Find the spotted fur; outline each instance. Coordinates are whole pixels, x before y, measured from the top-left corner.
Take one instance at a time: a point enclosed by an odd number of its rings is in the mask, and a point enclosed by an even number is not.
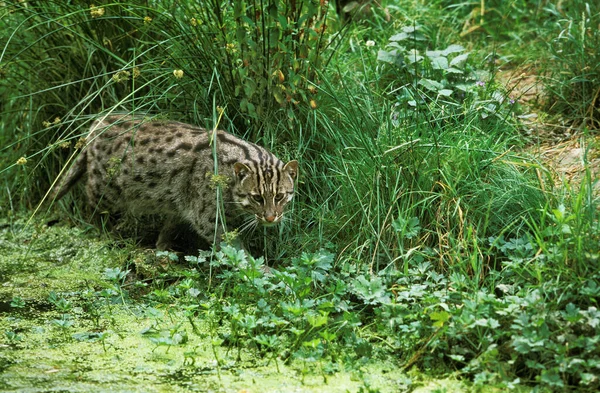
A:
[[[222,226],[217,219],[220,206],[224,206],[227,229],[239,228],[243,230],[261,224],[269,226],[282,222],[286,206],[293,199],[298,171],[298,161],[283,162],[267,150],[222,131],[217,131],[215,140],[211,142],[212,131],[179,122],[137,119],[124,115],[114,115],[99,119],[93,123],[84,148],[74,164],[60,182],[54,193],[54,199],[60,199],[86,173],[86,192],[89,205],[116,214],[125,214],[140,217],[148,215],[160,217],[161,229],[156,246],[161,249],[170,248],[181,224],[188,224],[208,245],[221,238]],[[222,184],[222,205],[217,203],[217,184]],[[216,143],[216,157],[217,177],[215,171],[213,143]]]

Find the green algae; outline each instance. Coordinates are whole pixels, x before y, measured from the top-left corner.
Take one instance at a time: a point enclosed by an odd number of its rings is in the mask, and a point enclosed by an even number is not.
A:
[[[0,224],[0,274],[3,280],[0,290],[0,391],[12,392],[303,392],[393,392],[420,389],[424,391],[466,391],[466,385],[454,380],[428,381],[405,374],[388,358],[345,364],[341,358],[333,365],[323,360],[308,362],[295,359],[288,362],[259,355],[255,352],[244,349],[238,352],[222,345],[222,341],[211,336],[209,324],[200,317],[196,318],[193,327],[183,311],[168,305],[153,307],[142,298],[126,300],[116,292],[103,297],[101,289],[115,288],[105,274],[107,268],[120,268],[132,260],[141,260],[146,271],[152,264],[142,253],[114,246],[109,242],[98,238],[97,233],[56,225],[26,226],[23,221]],[[56,299],[62,299],[62,311]],[[17,297],[21,302],[11,303]]]
[[[211,337],[206,334],[191,334],[193,328],[184,322],[184,316],[177,312],[165,313],[158,319],[143,314],[141,308],[135,309],[121,305],[112,308],[110,316],[114,321],[104,343],[97,341],[78,340],[73,337],[92,328],[91,323],[82,319],[71,330],[66,340],[57,327],[49,322],[58,315],[55,311],[49,311],[32,319],[22,319],[17,317],[5,318],[0,322],[0,331],[17,330],[23,337],[21,343],[3,343],[4,350],[0,356],[0,362],[3,366],[0,375],[0,388],[4,391],[20,391],[31,392],[55,390],[74,392],[96,391],[153,392],[217,391],[222,392],[258,391],[277,392],[337,392],[356,391],[366,384],[383,392],[397,391],[399,384],[406,384],[406,376],[396,370],[371,365],[356,370],[339,372],[327,376],[327,383],[317,370],[306,370],[303,364],[294,362],[289,366],[279,362],[278,366],[243,350],[241,359],[236,359],[236,354],[223,347],[216,347],[218,362],[214,355]],[[143,332],[145,328],[159,324],[168,327],[174,322],[183,324],[182,330],[189,332],[189,339],[184,345],[158,346]]]
[[[36,302],[44,301],[50,292],[73,292],[92,285],[102,285],[101,274],[105,268],[119,263],[118,251],[111,248],[108,243],[97,240],[89,233],[77,228],[69,228],[57,225],[50,227],[46,225],[26,225],[24,219],[15,223],[0,222],[0,280],[4,283],[0,288],[0,300],[5,300],[17,296]]]

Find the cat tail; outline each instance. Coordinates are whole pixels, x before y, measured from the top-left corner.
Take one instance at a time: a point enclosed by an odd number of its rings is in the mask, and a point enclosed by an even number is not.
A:
[[[86,173],[87,163],[87,149],[83,149],[76,158],[75,162],[68,170],[66,174],[63,173],[65,169],[63,169],[48,192],[44,198],[46,202],[52,203],[61,199],[80,179]],[[67,168],[68,164],[63,168]]]

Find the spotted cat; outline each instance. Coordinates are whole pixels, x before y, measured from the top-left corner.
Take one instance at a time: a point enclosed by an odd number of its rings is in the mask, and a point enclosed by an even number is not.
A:
[[[188,224],[204,242],[211,244],[220,240],[224,228],[218,217],[224,217],[228,229],[238,228],[243,231],[260,223],[269,227],[283,221],[286,207],[294,196],[296,179],[298,175],[298,162],[294,160],[284,163],[266,149],[222,131],[214,132],[185,123],[137,118],[127,115],[113,115],[100,118],[93,123],[85,145],[72,167],[58,183],[52,198],[59,199],[86,173],[86,191],[88,202],[92,207],[117,215],[123,214],[135,217],[153,216],[159,218],[160,230],[156,244],[157,249],[170,249],[182,224]],[[221,205],[217,197],[217,183],[221,184]],[[222,205],[225,214],[219,214]]]

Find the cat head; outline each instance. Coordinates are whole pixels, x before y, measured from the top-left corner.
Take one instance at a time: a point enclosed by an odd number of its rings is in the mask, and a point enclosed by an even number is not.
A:
[[[255,216],[257,222],[268,226],[277,224],[283,218],[286,205],[293,199],[295,182],[298,172],[298,162],[294,160],[285,164],[277,159],[267,163],[247,162],[238,162],[234,164],[234,169],[236,181],[233,190],[234,204],[244,211]]]

